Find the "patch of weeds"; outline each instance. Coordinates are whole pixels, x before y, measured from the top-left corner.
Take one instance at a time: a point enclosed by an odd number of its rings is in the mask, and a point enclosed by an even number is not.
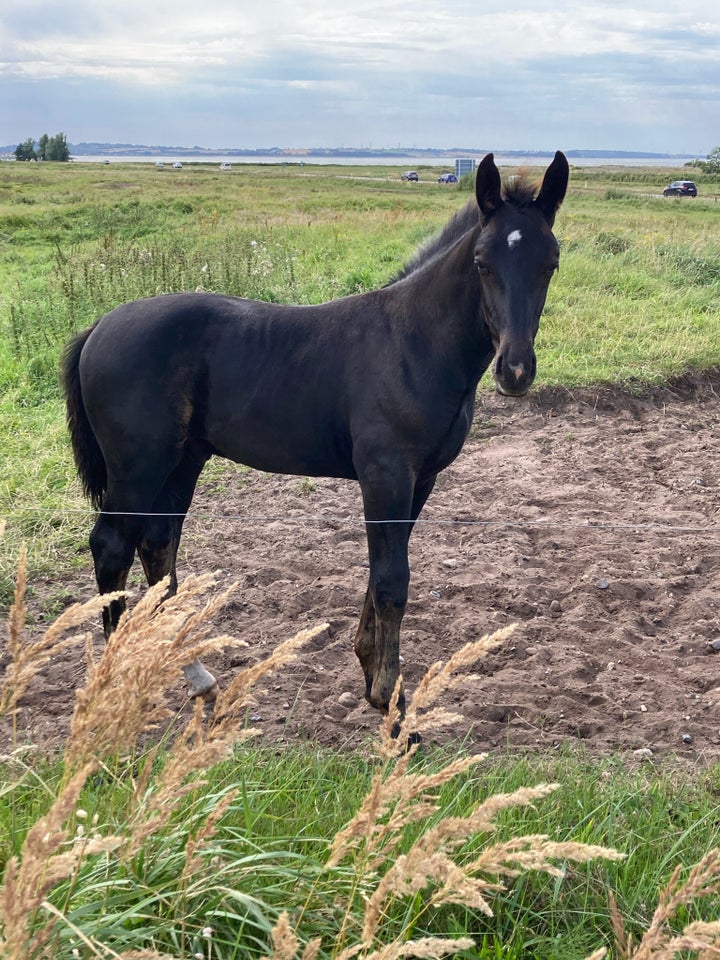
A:
[[[308,495],[316,492],[318,488],[316,482],[310,478],[304,476],[300,483],[300,492],[304,495]]]
[[[631,246],[630,240],[626,237],[616,233],[612,232],[601,231],[595,238],[595,245],[603,252],[612,255],[618,255],[626,252]]]

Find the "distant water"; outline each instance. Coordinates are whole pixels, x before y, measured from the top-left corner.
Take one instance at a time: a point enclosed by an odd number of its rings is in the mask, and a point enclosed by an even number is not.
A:
[[[137,163],[154,164],[159,161],[170,165],[177,160],[184,164],[199,163],[216,165],[227,163],[234,165],[261,164],[303,166],[328,165],[353,166],[396,166],[409,169],[426,166],[445,166],[449,169],[454,168],[454,157],[433,156],[383,157],[333,157],[281,158],[275,155],[262,156],[182,155],[163,154],[151,156],[115,156],[83,155],[73,156],[73,161],[101,164],[107,160],[113,163]],[[697,158],[693,157],[676,157],[670,158],[609,156],[611,157],[569,158],[570,166],[587,167],[613,166],[678,168]],[[500,166],[547,166],[552,158],[548,156],[510,156],[495,153],[495,161]]]

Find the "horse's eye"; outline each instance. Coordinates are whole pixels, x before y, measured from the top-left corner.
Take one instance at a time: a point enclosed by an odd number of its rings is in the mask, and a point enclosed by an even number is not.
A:
[[[482,261],[476,258],[475,265],[478,271],[481,276],[488,276],[490,273],[490,268]]]

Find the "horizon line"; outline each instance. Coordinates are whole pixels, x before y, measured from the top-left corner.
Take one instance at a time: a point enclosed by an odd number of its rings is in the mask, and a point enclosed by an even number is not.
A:
[[[181,152],[186,153],[199,152],[210,155],[230,154],[245,155],[273,155],[301,158],[305,156],[342,155],[352,156],[377,155],[412,156],[418,154],[429,154],[451,156],[497,154],[503,156],[554,156],[555,150],[539,149],[461,147],[457,146],[447,147],[418,146],[376,147],[369,146],[347,147],[343,145],[331,147],[213,147],[131,143],[127,142],[79,141],[67,144],[71,150],[101,154],[110,151],[118,152],[143,151]],[[697,156],[689,152],[667,152],[604,148],[600,149],[584,148],[563,149],[567,157],[592,157],[617,156],[659,158],[687,158]],[[0,146],[0,152],[8,151],[13,152],[17,145]]]

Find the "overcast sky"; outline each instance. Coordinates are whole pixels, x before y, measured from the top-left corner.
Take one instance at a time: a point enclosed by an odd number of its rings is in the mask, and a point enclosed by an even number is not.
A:
[[[720,3],[716,0],[604,0],[588,3],[573,0],[221,0],[0,0],[0,144],[13,144],[32,136],[63,131],[70,142],[92,141],[215,147],[359,146],[368,147],[415,146],[543,150],[584,148],[664,152],[704,156],[720,143]]]

